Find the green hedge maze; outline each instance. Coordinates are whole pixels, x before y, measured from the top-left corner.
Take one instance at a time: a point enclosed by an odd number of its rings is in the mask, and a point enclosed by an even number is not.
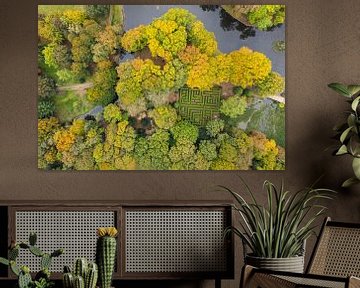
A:
[[[221,88],[215,87],[210,90],[191,89],[186,87],[180,89],[179,106],[179,112],[182,117],[183,118],[188,120],[195,124],[202,126],[205,126],[208,121],[215,118],[219,115]]]

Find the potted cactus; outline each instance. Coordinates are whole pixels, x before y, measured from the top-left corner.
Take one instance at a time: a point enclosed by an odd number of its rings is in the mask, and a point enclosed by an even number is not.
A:
[[[57,257],[63,254],[63,249],[58,249],[51,253],[51,254],[43,252],[40,248],[36,246],[37,239],[37,235],[34,233],[30,233],[29,239],[29,243],[20,242],[18,243],[12,243],[8,253],[8,259],[0,257],[0,263],[9,266],[12,271],[18,278],[18,288],[48,288],[53,286],[54,284],[50,279],[50,266],[54,257]],[[31,276],[29,267],[25,265],[20,267],[16,262],[20,249],[24,249],[27,250],[34,255],[40,258],[40,262],[41,270],[38,272],[33,280]]]
[[[95,288],[97,283],[98,275],[98,269],[97,264],[92,262],[88,263],[87,259],[83,258],[80,258],[75,261],[74,266],[73,272],[72,273],[70,267],[66,266],[64,267],[63,280],[63,288]]]
[[[99,270],[99,288],[111,288],[112,277],[114,270],[116,254],[116,248],[117,244],[116,237],[118,233],[117,229],[114,227],[102,227],[97,229],[97,234],[98,238],[97,240],[96,255],[96,259]]]

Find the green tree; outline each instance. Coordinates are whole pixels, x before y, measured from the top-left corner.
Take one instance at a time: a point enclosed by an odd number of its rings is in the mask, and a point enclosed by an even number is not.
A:
[[[87,10],[85,10],[89,18],[96,20],[102,20],[108,16],[110,9],[110,5],[85,5],[86,9]]]
[[[285,19],[285,5],[258,5],[258,7],[257,7],[248,12],[247,17],[249,22],[256,27],[261,30],[265,30],[271,28],[280,24],[284,23]]]
[[[174,139],[177,141],[175,142],[191,141],[189,142],[194,143],[197,141],[199,134],[199,128],[188,121],[181,121],[177,123],[176,124],[176,125],[170,129]]]
[[[54,115],[55,107],[54,102],[50,99],[46,99],[38,101],[38,118],[40,119],[44,118],[48,118]]]
[[[244,114],[247,107],[247,102],[246,97],[242,96],[232,96],[225,100],[222,100],[222,103],[220,108],[220,112],[225,115],[231,118],[236,118],[241,115]]]
[[[138,168],[142,170],[169,170],[171,163],[168,155],[169,153],[169,146],[170,134],[165,130],[159,129],[153,134],[145,138],[143,137],[138,137],[135,144],[135,151],[134,156],[138,165]]]
[[[255,93],[260,96],[265,97],[274,95],[278,95],[284,92],[285,86],[285,80],[280,74],[275,72],[271,72],[264,80],[257,84],[257,85]]]
[[[121,121],[123,119],[122,114],[119,107],[117,105],[113,104],[110,104],[105,107],[104,106],[103,114],[104,120],[108,123]]]
[[[56,44],[57,43],[52,43],[48,45],[43,49],[44,60],[46,65],[47,64],[50,68],[51,67],[58,69],[63,69],[70,68],[71,62],[71,55],[69,50],[66,45]]]
[[[38,97],[41,98],[50,98],[56,94],[56,83],[54,79],[44,74],[38,76]]]
[[[91,102],[103,105],[104,106],[112,102],[116,98],[115,87],[117,76],[116,78],[116,73],[115,69],[110,61],[102,61],[97,64],[97,69],[93,77],[93,86],[87,90],[87,99]]]
[[[211,120],[206,124],[206,128],[207,134],[211,137],[215,137],[224,130],[225,124],[224,120],[220,119],[213,119],[215,120]]]
[[[116,33],[113,27],[109,25],[107,25],[104,30],[100,32],[95,40],[96,42],[92,48],[93,57],[93,61],[96,62],[104,61],[109,59],[109,56],[114,55],[119,47],[119,37]]]
[[[176,109],[169,105],[165,105],[167,106],[160,106],[149,112],[149,116],[154,119],[155,124],[160,128],[163,129],[168,129],[172,128],[175,124],[177,120],[177,114]]]
[[[142,25],[140,25],[132,29],[129,29],[121,38],[121,44],[124,49],[128,52],[136,52],[141,50],[145,48],[148,43],[148,41],[146,33],[146,26]]]

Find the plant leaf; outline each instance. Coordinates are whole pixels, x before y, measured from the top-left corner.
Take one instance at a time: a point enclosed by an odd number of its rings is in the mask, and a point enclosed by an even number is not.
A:
[[[347,188],[353,185],[360,183],[360,180],[354,177],[353,177],[351,178],[350,178],[343,182],[342,187]]]
[[[328,84],[328,87],[335,91],[341,95],[350,98],[351,96],[351,94],[349,90],[348,91],[348,86],[340,83],[332,83]]]
[[[360,158],[355,157],[353,160],[352,165],[353,170],[355,175],[357,179],[360,179]]]
[[[356,110],[359,104],[360,98],[360,96],[356,97],[352,102],[351,107],[353,111],[357,111]]]
[[[347,88],[348,91],[351,95],[352,96],[360,92],[360,85],[348,85]]]
[[[335,155],[343,155],[348,153],[348,151],[346,145],[342,145],[337,151]]]
[[[346,139],[349,133],[353,127],[354,126],[351,126],[349,127],[343,131],[340,137],[341,144],[342,142],[343,144]]]

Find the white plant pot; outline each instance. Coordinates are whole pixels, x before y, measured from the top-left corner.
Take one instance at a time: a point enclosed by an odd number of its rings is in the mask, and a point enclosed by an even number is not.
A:
[[[295,272],[299,273],[303,273],[304,271],[304,256],[298,256],[286,258],[269,258],[257,257],[249,255],[245,255],[245,264],[253,266],[259,268],[272,270],[277,271]]]

